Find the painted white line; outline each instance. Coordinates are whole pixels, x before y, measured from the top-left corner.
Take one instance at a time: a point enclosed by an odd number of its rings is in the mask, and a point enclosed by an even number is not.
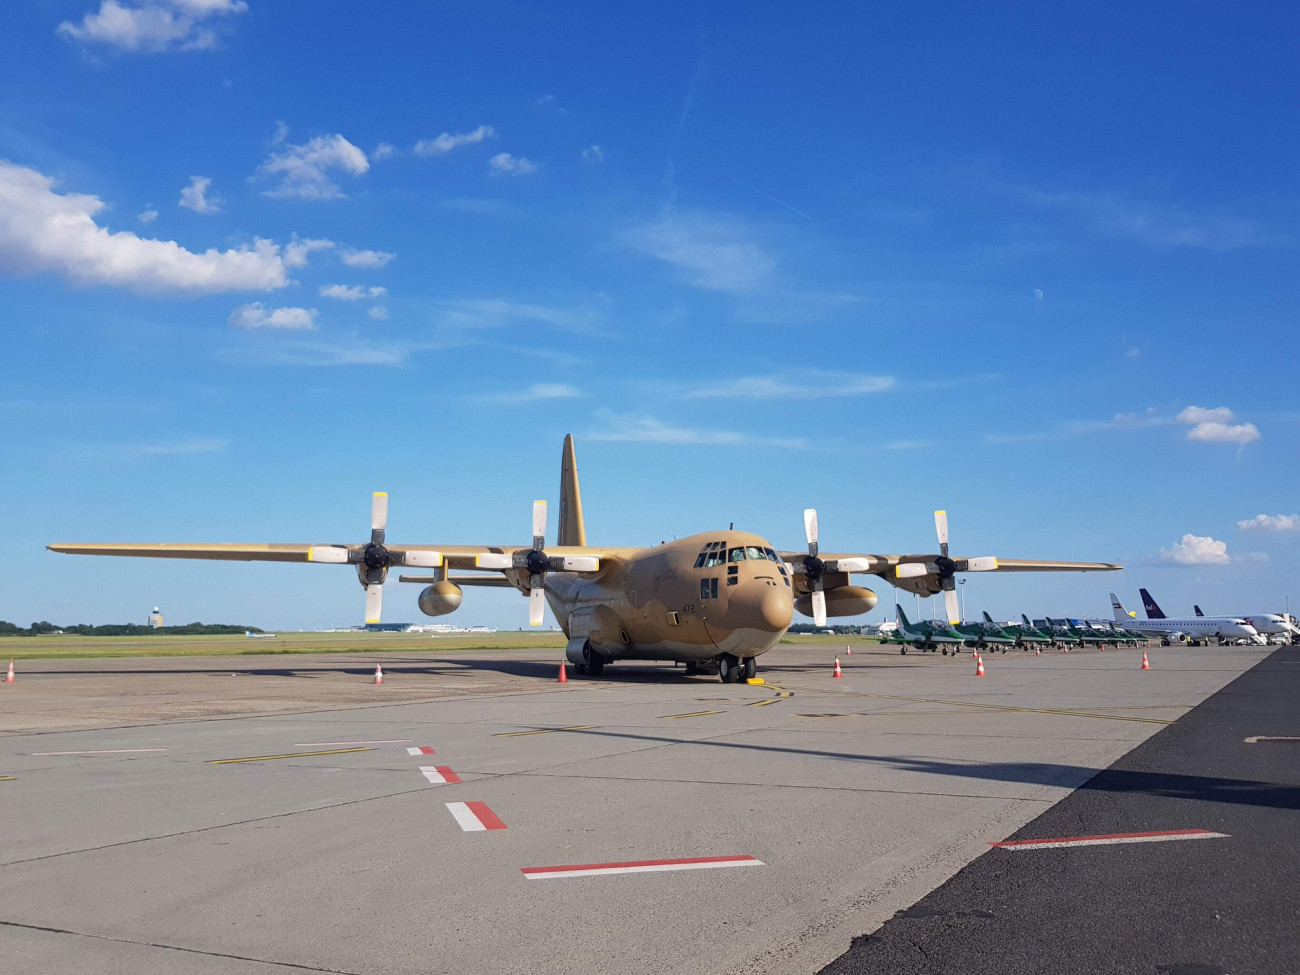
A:
[[[1252,736],[1244,739],[1244,743],[1279,742],[1300,741],[1300,737],[1288,736]]]
[[[464,831],[479,831],[501,829],[506,829],[505,825],[481,800],[471,802],[451,802],[444,804]]]
[[[431,784],[458,784],[462,781],[458,775],[447,766],[435,766],[433,767],[419,767],[422,773]]]
[[[1100,845],[1227,838],[1231,835],[1200,829],[1181,830],[1089,836],[995,842],[988,845],[996,848],[1014,851]]]
[[[397,744],[404,744],[413,740],[411,739],[395,739],[391,740],[380,740],[358,741],[299,743],[294,744],[293,747],[328,747],[358,745]]]
[[[143,748],[141,749],[82,750],[72,751],[40,752],[31,754],[35,756],[60,756],[93,755],[126,754],[167,752],[167,748]]]
[[[624,862],[548,867],[521,868],[521,872],[529,879],[555,879],[588,876],[593,876],[736,867],[764,866],[764,862],[752,856],[733,856],[729,857],[708,857]]]
[[[431,755],[435,754],[435,750],[430,746],[417,746],[413,747],[408,747],[406,750],[408,755],[414,756],[423,755]]]

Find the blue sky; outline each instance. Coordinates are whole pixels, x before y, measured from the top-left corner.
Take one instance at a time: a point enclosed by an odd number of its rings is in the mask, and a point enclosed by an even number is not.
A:
[[[141,622],[155,602],[173,622],[200,619],[292,628],[359,620],[363,595],[348,571],[323,567],[93,560],[43,552],[48,541],[363,541],[371,490],[390,490],[393,541],[524,542],[533,497],[555,498],[561,437],[576,435],[591,541],[633,545],[736,523],[788,548],[802,545],[801,509],[820,508],[824,548],[885,553],[933,549],[932,508],[949,509],[955,548],[966,554],[1125,561],[1122,575],[972,578],[967,612],[1104,615],[1112,587],[1133,605],[1143,584],[1172,612],[1279,609],[1300,564],[1296,319],[1298,304],[1294,10],[1194,4],[868,8],[864,5],[414,3],[389,6],[226,0],[47,0],[6,6],[0,38],[0,302],[4,323],[0,532],[12,556],[0,577],[0,619]],[[472,591],[454,620],[514,627],[527,619],[522,598]],[[414,586],[389,592],[386,619],[418,619]]]

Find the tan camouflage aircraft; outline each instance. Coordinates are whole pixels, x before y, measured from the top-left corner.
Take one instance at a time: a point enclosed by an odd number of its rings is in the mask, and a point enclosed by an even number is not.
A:
[[[48,545],[52,551],[77,554],[197,559],[307,562],[354,565],[366,593],[366,621],[380,620],[382,587],[391,566],[433,569],[428,576],[400,576],[401,581],[425,583],[417,602],[423,614],[440,617],[459,608],[465,586],[513,587],[529,597],[530,624],[541,625],[547,603],[568,638],[566,655],[579,674],[598,676],[608,662],[624,659],[684,662],[688,673],[717,672],[725,683],[755,677],[757,657],[780,641],[797,610],[824,626],[827,618],[869,613],[878,600],[870,589],[850,584],[851,574],[876,575],[905,590],[927,597],[943,592],[950,620],[958,621],[954,574],[988,571],[1096,571],[1122,568],[1108,563],[949,557],[946,511],[935,512],[939,554],[821,553],[816,509],[803,512],[808,551],[779,552],[761,536],[733,529],[710,531],[644,548],[587,545],[572,436],[565,436],[562,455],[559,524],[555,547],[546,548],[547,502],[534,502],[531,545],[393,545],[386,542],[388,496],[381,492],[373,495],[371,539],[365,544],[253,544],[97,543]]]

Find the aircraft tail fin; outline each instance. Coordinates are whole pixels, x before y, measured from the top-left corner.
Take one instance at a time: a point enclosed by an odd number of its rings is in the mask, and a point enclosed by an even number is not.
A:
[[[1202,617],[1205,615],[1199,606],[1194,604],[1194,612],[1197,617]]]
[[[1032,625],[1027,615],[1022,613],[1022,623],[1026,629],[1033,629]]]
[[[586,546],[586,538],[575,453],[572,435],[567,433],[563,443],[557,546]]]
[[[1115,593],[1109,593],[1112,606],[1114,618],[1117,622],[1125,622],[1129,615],[1119,598]]]
[[[994,624],[994,622],[990,615],[987,611],[983,611],[983,618],[986,623]]]
[[[900,605],[896,603],[896,616],[899,623],[905,627],[910,626],[910,623],[905,614],[902,610]]]
[[[1163,619],[1167,616],[1161,609],[1146,589],[1140,589],[1140,593],[1148,619]]]

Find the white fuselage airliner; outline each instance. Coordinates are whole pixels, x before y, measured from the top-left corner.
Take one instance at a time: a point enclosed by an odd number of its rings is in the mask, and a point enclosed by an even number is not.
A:
[[[1164,644],[1208,641],[1214,639],[1223,642],[1240,639],[1247,639],[1254,643],[1263,643],[1264,639],[1252,625],[1238,617],[1178,617],[1140,620],[1130,615],[1115,593],[1110,594],[1115,619],[1127,629],[1141,633],[1148,633],[1159,637]]]

